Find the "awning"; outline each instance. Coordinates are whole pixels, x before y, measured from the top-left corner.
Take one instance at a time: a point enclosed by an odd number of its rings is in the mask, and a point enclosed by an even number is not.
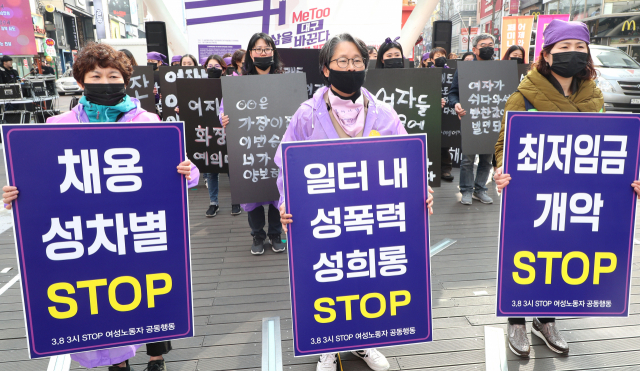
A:
[[[67,7],[74,11],[74,12],[78,13],[83,16],[93,18],[93,15],[85,10],[82,9],[75,6],[70,5],[65,3],[65,7]]]

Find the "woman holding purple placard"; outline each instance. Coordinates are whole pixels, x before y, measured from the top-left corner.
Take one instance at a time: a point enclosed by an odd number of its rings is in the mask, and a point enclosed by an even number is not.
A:
[[[597,75],[589,50],[590,36],[588,29],[584,23],[553,20],[544,31],[545,45],[537,62],[532,66],[530,71],[520,84],[517,91],[506,102],[505,111],[537,111],[564,112],[604,112],[604,97],[594,81]],[[532,325],[532,333],[542,339],[553,352],[567,355],[570,347],[556,325],[555,318],[534,318]],[[509,318],[508,331],[509,349],[519,357],[529,357],[530,347],[524,318]],[[502,166],[503,156],[505,121],[503,116],[502,127],[495,149],[498,169],[495,176],[495,180],[499,193],[511,182],[510,174],[503,174]],[[640,198],[640,181],[634,181],[631,185]]]
[[[73,67],[73,76],[84,90],[84,95],[73,110],[47,119],[47,123],[94,123],[117,122],[160,122],[159,117],[142,109],[138,100],[127,95],[125,90],[133,71],[131,64],[125,53],[117,51],[107,44],[94,44],[87,46],[81,50]],[[139,344],[121,347],[84,352],[71,355],[71,358],[88,368],[111,365],[108,371],[130,371],[129,359],[135,356]],[[147,353],[150,357],[147,371],[166,371],[163,355],[171,351],[171,341],[146,344]],[[199,170],[188,160],[187,160],[177,165],[177,171],[186,177],[190,188],[198,184]],[[6,209],[11,209],[11,203],[17,199],[19,192],[15,186],[3,186],[3,200]]]
[[[294,115],[284,136],[282,142],[359,137],[381,135],[403,135],[407,133],[393,108],[377,99],[363,87],[369,55],[366,45],[360,40],[345,33],[334,37],[324,45],[320,53],[319,67],[326,86],[317,90],[313,97],[301,105]],[[390,366],[384,355],[375,349],[365,349],[351,352],[357,357],[364,360],[371,369],[377,371],[389,370]],[[288,224],[292,223],[292,215],[285,212],[282,170],[281,168],[277,182],[280,193],[279,209],[284,232]],[[316,371],[335,371],[337,367],[336,353],[321,354]],[[274,159],[278,166],[282,168],[282,154],[280,146]],[[429,195],[427,202],[430,214],[432,214],[433,195]],[[429,187],[429,193],[433,192]]]

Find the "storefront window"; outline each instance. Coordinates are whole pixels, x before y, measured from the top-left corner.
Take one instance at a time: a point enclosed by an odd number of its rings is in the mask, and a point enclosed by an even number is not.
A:
[[[552,2],[545,4],[545,14],[559,14],[558,11],[558,1],[553,1],[555,2]]]
[[[571,14],[570,20],[577,21],[587,17],[585,7],[585,0],[572,0],[571,11],[570,16]]]
[[[605,14],[623,13],[632,12],[636,12],[640,11],[640,1],[621,1],[605,0]]]
[[[601,0],[586,0],[587,4],[587,17],[592,17],[601,14],[601,10],[602,2]]]

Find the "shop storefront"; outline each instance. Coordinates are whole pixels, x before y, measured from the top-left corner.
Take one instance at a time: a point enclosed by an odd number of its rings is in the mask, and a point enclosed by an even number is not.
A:
[[[630,14],[610,16],[599,16],[583,20],[590,30],[592,42],[601,45],[607,45],[618,48],[628,54],[636,60],[640,62],[640,14]]]
[[[78,49],[80,49],[89,43],[95,41],[93,29],[93,22],[92,20],[93,16],[91,12],[91,7],[88,0],[64,0],[65,7],[65,11],[74,15],[75,17]]]

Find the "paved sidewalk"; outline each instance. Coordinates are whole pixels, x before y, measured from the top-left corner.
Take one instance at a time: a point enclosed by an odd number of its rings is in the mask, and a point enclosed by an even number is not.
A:
[[[197,337],[173,341],[174,350],[165,357],[170,371],[259,370],[261,366],[261,318],[276,316],[281,317],[283,362],[285,371],[315,370],[317,357],[294,358],[292,351],[291,318],[286,255],[267,250],[263,256],[252,256],[249,252],[251,242],[246,213],[235,217],[230,215],[231,210],[228,177],[220,176],[220,213],[214,218],[204,218],[209,203],[207,190],[202,184],[189,192],[196,333]],[[380,349],[389,359],[392,369],[451,370],[485,370],[484,325],[506,328],[506,320],[494,316],[499,200],[493,188],[489,193],[497,203],[485,205],[476,201],[470,206],[460,205],[457,190],[458,171],[454,170],[455,181],[435,190],[435,214],[431,220],[431,244],[448,237],[458,241],[432,258],[434,342],[430,343]],[[571,356],[563,357],[551,352],[537,336],[532,339],[533,348],[530,360],[520,360],[508,351],[509,370],[536,371],[561,370],[640,370],[640,278],[633,278],[631,314],[628,318],[579,318],[558,320],[558,325],[570,343]],[[0,370],[46,370],[49,360],[28,360],[19,285],[15,284],[0,296]],[[0,235],[0,268],[13,267],[7,274],[0,274],[0,287],[17,275],[13,230],[9,229]],[[345,370],[367,370],[366,365],[349,354],[341,353]],[[142,347],[132,362],[136,371],[143,371],[149,358]],[[633,276],[638,276],[640,264],[636,254]],[[82,369],[77,363],[72,362],[71,369]]]

